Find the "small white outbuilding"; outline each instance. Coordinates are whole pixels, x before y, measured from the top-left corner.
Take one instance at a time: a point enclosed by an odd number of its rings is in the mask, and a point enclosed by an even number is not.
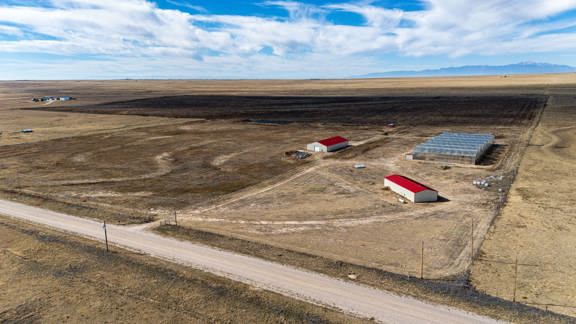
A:
[[[337,136],[325,139],[324,139],[317,142],[311,143],[307,145],[307,150],[315,152],[331,152],[349,146],[349,141],[345,138],[340,136]]]
[[[384,186],[388,188],[392,191],[401,196],[415,203],[426,202],[433,202],[438,200],[438,192],[435,190],[411,179],[400,175],[393,174],[388,176],[384,178]]]

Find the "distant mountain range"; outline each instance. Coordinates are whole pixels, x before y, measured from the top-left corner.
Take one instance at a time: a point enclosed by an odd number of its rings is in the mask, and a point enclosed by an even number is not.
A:
[[[388,72],[374,73],[358,76],[355,78],[378,78],[401,77],[428,77],[451,76],[468,76],[491,75],[520,74],[533,74],[556,73],[572,73],[576,72],[576,67],[565,65],[560,65],[544,63],[522,62],[522,63],[498,66],[480,65],[475,65],[424,70],[414,71],[392,71]]]

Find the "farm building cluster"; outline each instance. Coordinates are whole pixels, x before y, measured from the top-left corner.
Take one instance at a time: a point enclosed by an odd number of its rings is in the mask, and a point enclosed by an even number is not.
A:
[[[407,155],[407,159],[412,160],[429,160],[453,163],[476,164],[482,159],[488,150],[494,143],[495,137],[491,134],[478,134],[464,133],[444,132],[439,135],[432,138],[414,148],[411,154]],[[438,191],[421,183],[402,175],[393,174],[385,177],[384,182],[384,187],[399,195],[402,202],[405,199],[415,203],[428,202],[433,202],[438,200]],[[314,142],[307,145],[307,150],[313,152],[334,152],[349,146],[349,142],[346,138],[339,136],[332,137]],[[354,164],[355,169],[362,169],[366,167],[364,164]]]
[[[66,101],[75,100],[75,98],[68,96],[43,96],[45,97],[33,98],[32,97],[32,101],[35,102],[42,102],[61,101]]]

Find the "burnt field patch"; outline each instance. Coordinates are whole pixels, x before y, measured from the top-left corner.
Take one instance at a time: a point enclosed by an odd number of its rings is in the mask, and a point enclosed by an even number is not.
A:
[[[332,97],[324,96],[206,96],[171,96],[151,98],[84,106],[46,107],[45,110],[108,114],[217,119],[264,120],[271,122],[296,122],[368,125],[379,125],[393,121],[408,125],[523,125],[536,116],[537,112],[546,102],[546,96],[528,95],[500,96],[378,96]]]

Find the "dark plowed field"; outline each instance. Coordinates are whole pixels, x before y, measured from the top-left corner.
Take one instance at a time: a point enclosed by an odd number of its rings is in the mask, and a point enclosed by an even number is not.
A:
[[[531,120],[546,101],[546,96],[467,96],[407,97],[291,97],[256,96],[180,96],[162,97],[116,102],[87,106],[56,107],[44,108],[48,110],[111,114],[127,114],[149,116],[182,117],[216,119],[238,119],[289,122],[316,122],[342,124],[375,125],[396,121],[406,125],[519,125]]]

